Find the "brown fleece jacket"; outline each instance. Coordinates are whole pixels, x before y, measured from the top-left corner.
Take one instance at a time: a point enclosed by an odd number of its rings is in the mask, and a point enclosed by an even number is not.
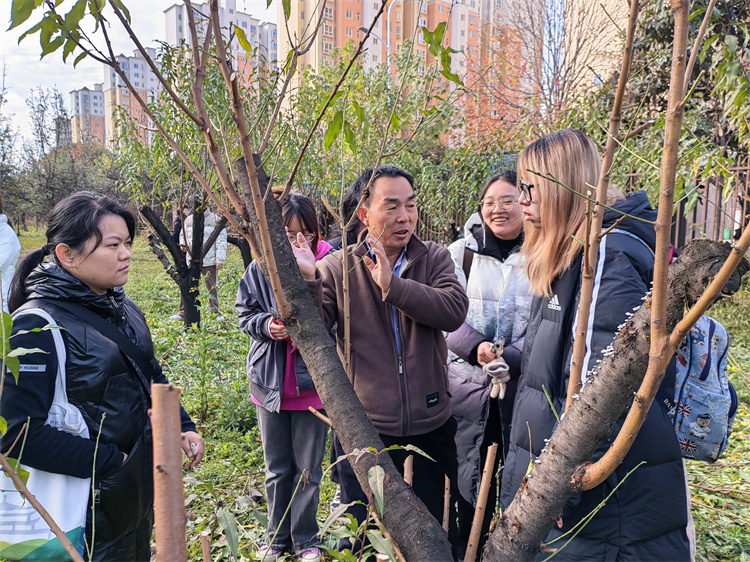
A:
[[[443,331],[451,332],[460,327],[466,318],[468,299],[455,274],[455,267],[447,250],[432,242],[423,242],[413,235],[407,246],[406,263],[402,265],[400,277],[393,276],[388,292],[384,295],[361,259],[367,250],[364,244],[353,253],[350,263],[357,263],[350,275],[351,313],[351,382],[368,415],[379,432],[391,436],[421,435],[436,429],[446,422],[450,415],[446,366],[447,348]],[[337,343],[339,354],[343,358],[343,281],[342,252],[338,251],[317,262],[316,279],[308,282],[308,287],[328,329],[338,322]],[[402,352],[399,358],[388,305],[396,306]]]

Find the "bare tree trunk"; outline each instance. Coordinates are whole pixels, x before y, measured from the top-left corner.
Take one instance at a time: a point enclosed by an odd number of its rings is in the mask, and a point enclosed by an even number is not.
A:
[[[288,243],[278,202],[270,197],[265,199],[265,208],[270,238],[273,244],[279,277],[285,294],[292,305],[292,316],[284,321],[287,331],[298,347],[311,374],[317,390],[345,451],[363,451],[371,447],[380,452],[384,446],[356,394],[343,368],[335,347],[321,320],[318,310],[309,293]],[[362,455],[355,463],[352,458],[352,467],[363,490],[369,494],[368,470],[375,465],[380,465],[384,471],[384,507],[379,516],[407,560],[451,560],[451,548],[446,534],[424,505],[405,484],[388,454],[377,455],[368,453]],[[235,166],[238,181],[244,192],[250,190],[244,161],[239,161]],[[266,193],[268,179],[255,156],[261,193]],[[253,228],[259,228],[252,206],[248,206]],[[257,256],[261,269],[266,273],[262,256]]]
[[[178,286],[181,298],[185,304],[185,326],[189,328],[192,324],[200,322],[200,314],[198,297],[198,285],[201,273],[202,259],[205,252],[201,251],[196,267],[196,260],[192,259],[189,267],[185,262],[184,256],[180,248],[172,239],[171,234],[161,220],[149,206],[143,206],[140,211],[143,216],[153,229],[159,242],[168,248],[172,258],[172,264],[160,248],[156,249],[154,240],[149,239],[152,250],[162,264],[169,275],[174,279]],[[200,236],[198,240],[203,241],[203,228],[204,218],[202,213],[194,213],[193,248],[197,247],[202,248],[200,244],[196,246],[195,241],[200,227]]]
[[[531,560],[540,550],[549,531],[571,494],[580,490],[581,466],[588,461],[599,443],[609,435],[615,423],[631,401],[643,378],[649,361],[651,303],[648,299],[613,340],[613,353],[608,353],[597,370],[588,376],[585,392],[573,404],[552,436],[542,456],[543,462],[537,465],[523,481],[515,499],[500,519],[488,542],[484,560]],[[668,331],[673,330],[684,314],[685,306],[695,302],[732,252],[730,245],[707,240],[691,242],[669,270],[668,293],[665,322]],[[747,261],[743,260],[724,288],[724,294],[731,294],[739,289],[742,276],[750,269]]]

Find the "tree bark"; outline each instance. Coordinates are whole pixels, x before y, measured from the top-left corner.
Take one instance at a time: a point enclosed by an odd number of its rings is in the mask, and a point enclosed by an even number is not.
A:
[[[269,231],[282,287],[288,300],[292,305],[292,312],[289,318],[282,318],[289,335],[298,347],[312,377],[317,391],[345,450],[349,452],[371,448],[380,452],[384,446],[356,394],[343,368],[335,346],[321,319],[299,270],[288,242],[278,202],[270,197],[265,199],[265,208]],[[363,454],[352,466],[362,489],[369,495],[368,470],[378,463],[384,470],[384,508],[380,518],[407,560],[452,560],[451,549],[446,534],[421,501],[404,482],[388,454]],[[236,176],[243,191],[250,189],[245,163],[241,159],[235,163]],[[264,172],[256,155],[255,160],[262,194],[268,187],[268,177]],[[253,208],[249,206],[253,230],[259,226]],[[259,265],[266,275],[262,256],[258,256]]]
[[[172,238],[171,234],[161,220],[150,207],[144,205],[141,209],[142,215],[154,230],[158,242],[166,246],[172,256],[172,264],[162,249],[149,235],[149,243],[154,253],[162,264],[167,272],[176,282],[185,305],[186,314],[184,320],[186,328],[200,321],[200,314],[198,296],[198,285],[201,273],[203,250],[197,261],[191,258],[190,265],[186,264],[182,251]],[[196,247],[195,240],[203,240],[203,213],[194,213],[193,247]],[[200,229],[200,237],[196,238]],[[223,216],[224,224],[226,224],[226,220]]]
[[[571,494],[580,490],[580,467],[589,460],[599,443],[609,435],[614,425],[631,401],[642,380],[649,361],[651,301],[650,296],[614,338],[611,349],[600,365],[589,374],[586,385],[561,422],[532,471],[524,480],[512,503],[500,519],[485,548],[485,560],[532,560],[543,545],[543,541]],[[698,240],[690,243],[669,270],[666,328],[671,332],[683,316],[685,308],[696,301],[732,251],[731,245],[707,240]],[[723,294],[731,294],[739,289],[742,277],[750,267],[744,259],[725,286]]]
[[[239,248],[242,258],[245,270],[247,269],[253,260],[253,255],[249,243],[243,237],[239,237],[227,236],[227,242],[234,245]]]

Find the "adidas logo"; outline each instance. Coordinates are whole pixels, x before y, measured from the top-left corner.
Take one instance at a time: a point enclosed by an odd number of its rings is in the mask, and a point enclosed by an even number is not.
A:
[[[555,294],[550,300],[548,305],[548,309],[559,311],[561,311],[561,306],[560,306],[557,294]]]

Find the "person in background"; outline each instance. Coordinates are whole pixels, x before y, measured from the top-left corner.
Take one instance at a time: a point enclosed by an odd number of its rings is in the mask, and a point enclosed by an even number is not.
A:
[[[190,206],[186,204],[182,207],[181,211],[178,211],[173,223],[172,238],[176,245],[180,246],[181,234],[183,226],[183,221],[190,215],[191,211]]]
[[[598,148],[583,132],[567,129],[544,137],[528,145],[519,155],[519,200],[528,226],[521,253],[526,258],[526,272],[534,294],[523,350],[521,373],[513,409],[509,452],[501,477],[501,507],[508,508],[528,470],[530,459],[537,459],[557,424],[557,416],[564,413],[581,284],[582,248],[578,240],[585,240],[586,193],[598,182],[601,164]],[[673,394],[674,369],[668,371],[640,432],[620,466],[599,486],[571,497],[562,514],[549,514],[560,519],[547,538],[547,543],[566,533],[570,540],[555,554],[555,560],[690,560],[690,551],[686,528],[688,517],[682,458],[675,431],[662,400]],[[602,237],[595,272],[593,299],[587,323],[586,352],[582,367],[583,389],[586,393],[586,373],[600,360],[628,313],[641,305],[653,279],[656,211],[652,209],[644,191],[625,196],[612,188],[608,205],[615,210],[604,210],[603,229],[614,228]],[[599,446],[590,460],[597,461],[610,447],[624,419],[623,414],[610,435]],[[583,520],[600,507],[595,517],[579,528]],[[541,176],[551,176],[567,188]],[[645,463],[627,477],[641,462]]]
[[[217,283],[218,270],[222,268],[226,258],[227,246],[227,236],[226,229],[222,229],[216,240],[203,257],[201,274],[204,278],[209,295],[209,302],[211,313],[215,314],[218,320],[224,320],[220,314]],[[186,258],[189,265],[191,259],[193,231],[193,216],[192,214],[185,219],[180,238],[181,249],[187,253]],[[204,212],[204,230],[203,243],[207,241],[219,221],[218,217],[207,206]],[[181,294],[179,314],[169,317],[173,320],[182,320],[185,316],[185,304]]]
[[[361,196],[362,189],[368,184],[361,176],[347,189],[343,203],[343,219],[347,224],[356,214],[357,209]],[[356,244],[360,232],[365,229],[364,224],[357,218],[352,226],[347,231],[347,245]],[[330,243],[335,250],[341,250],[342,246],[342,236],[340,235],[331,239]]]
[[[241,279],[235,306],[239,316],[240,329],[252,337],[247,362],[247,370],[252,398],[257,407],[258,426],[263,446],[266,471],[265,487],[268,506],[268,523],[264,545],[257,553],[257,559],[272,562],[289,549],[303,562],[316,562],[320,560],[318,525],[316,517],[328,426],[307,410],[311,406],[322,411],[322,404],[314,387],[312,379],[293,341],[289,338],[283,325],[274,316],[277,305],[270,283],[263,275],[257,261],[253,261]],[[314,206],[306,196],[291,192],[281,210],[291,245],[309,245],[316,261],[331,251],[331,246],[320,238]],[[292,501],[292,496],[301,478],[303,482]],[[289,515],[283,517],[289,505]]]
[[[470,217],[465,226],[465,236],[449,247],[458,279],[465,288],[469,299],[469,309],[465,323],[457,330],[446,335],[449,352],[448,372],[452,414],[457,420],[456,444],[458,459],[458,495],[452,499],[458,502],[459,559],[463,557],[470,535],[482,472],[489,445],[496,443],[500,445],[492,472],[492,480],[482,527],[480,549],[485,541],[497,502],[497,470],[508,451],[511,416],[516,384],[520,375],[521,351],[532,297],[520,249],[523,242],[523,219],[516,186],[516,172],[509,170],[489,177],[481,194],[477,212]],[[491,398],[492,379],[482,368],[493,363],[505,363],[503,384],[508,384],[503,397]],[[491,347],[502,340],[497,353]]]
[[[411,444],[426,452],[432,459],[414,455],[413,490],[435,518],[442,521],[445,477],[456,483],[455,421],[451,416],[446,370],[447,348],[443,332],[457,330],[465,319],[468,303],[467,297],[456,276],[449,252],[433,242],[422,242],[414,233],[418,217],[413,177],[403,169],[389,164],[365,171],[357,181],[365,187],[374,174],[374,180],[357,215],[366,228],[360,233],[358,246],[348,246],[354,264],[348,274],[351,302],[351,336],[352,371],[349,375],[357,395],[386,446]],[[298,248],[292,247],[298,264],[327,329],[337,325],[337,347],[340,355],[344,354],[344,317],[343,270],[339,252],[316,262],[314,254],[303,239]],[[350,507],[348,512],[362,523],[365,519],[367,499],[347,459],[338,464],[342,503],[363,502]],[[401,471],[408,451],[401,449],[388,452]],[[345,453],[337,437],[335,443],[337,458]],[[456,526],[452,523],[448,538],[454,539]],[[345,539],[339,546],[343,549],[353,546]]]
[[[21,250],[21,245],[15,232],[10,224],[9,220],[3,209],[2,197],[0,194],[0,283],[2,290],[2,310],[8,313],[8,307],[7,303],[9,291]]]
[[[29,418],[22,463],[43,471],[87,478],[95,471],[96,500],[88,513],[86,536],[89,546],[95,529],[92,560],[149,560],[153,519],[152,446],[149,416],[151,383],[168,383],[154,354],[151,336],[142,310],[121,289],[128,279],[135,219],[129,210],[109,197],[89,192],[78,192],[58,202],[48,217],[47,244],[26,256],[18,266],[12,285],[8,308],[17,315],[13,325],[14,348],[39,348],[45,352],[22,355],[19,380],[6,376],[0,407],[9,427],[0,440],[0,450],[7,451]],[[68,402],[79,408],[88,429],[88,437],[74,435],[45,423],[54,398],[58,356],[51,330],[39,331],[48,321],[35,313],[18,314],[28,309],[43,309],[61,326],[66,349],[65,371]],[[134,366],[135,362],[126,358],[116,343],[65,307],[71,304],[86,308],[110,323],[143,352],[153,370],[153,380]],[[182,447],[194,468],[203,458],[204,443],[186,412],[181,408]],[[20,450],[16,446],[10,456],[16,457]]]

